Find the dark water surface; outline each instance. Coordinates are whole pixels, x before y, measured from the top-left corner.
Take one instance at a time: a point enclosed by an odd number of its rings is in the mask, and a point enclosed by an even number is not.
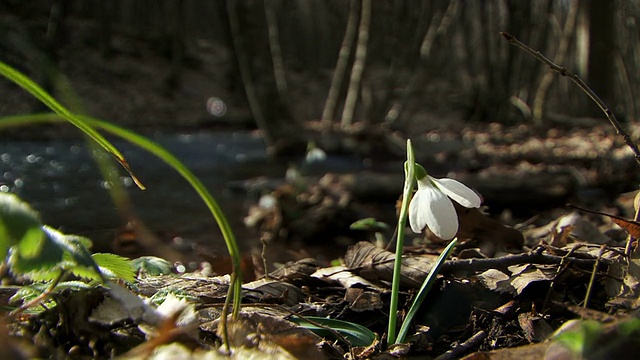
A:
[[[83,139],[79,138],[42,141],[3,141],[0,146],[0,191],[16,193],[40,213],[45,223],[69,233],[81,233],[91,238],[112,237],[115,229],[122,226],[123,222],[109,196],[108,185],[104,180]],[[262,175],[282,177],[287,165],[268,160],[264,143],[259,136],[246,132],[233,133],[159,134],[151,137],[182,161],[205,185],[223,208],[236,232],[246,232],[242,223],[248,195],[240,189],[228,186],[230,182]],[[121,182],[128,191],[135,208],[135,212],[150,229],[164,237],[183,236],[205,241],[221,237],[219,231],[208,210],[188,183],[177,173],[152,155],[141,149],[118,139],[110,139],[125,156],[133,170],[148,189],[140,192],[122,168],[117,168]]]

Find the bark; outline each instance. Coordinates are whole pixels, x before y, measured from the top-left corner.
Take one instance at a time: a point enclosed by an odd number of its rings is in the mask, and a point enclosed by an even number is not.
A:
[[[352,124],[355,111],[355,107],[361,82],[367,55],[367,48],[369,37],[369,33],[371,16],[372,0],[363,0],[361,12],[361,16],[358,33],[358,43],[356,49],[355,57],[350,78],[349,87],[342,116],[342,128],[348,127]]]
[[[330,87],[321,118],[322,122],[328,125],[333,119],[337,105],[340,92],[351,52],[351,49],[355,40],[356,31],[358,19],[358,0],[350,0],[349,17],[348,15],[347,25],[341,47],[338,55],[338,59],[334,70]]]

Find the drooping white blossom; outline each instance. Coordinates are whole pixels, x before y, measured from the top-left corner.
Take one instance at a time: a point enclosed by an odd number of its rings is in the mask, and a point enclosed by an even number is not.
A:
[[[444,240],[452,239],[456,235],[459,225],[458,219],[452,200],[467,208],[478,208],[481,204],[481,199],[479,195],[471,189],[458,181],[447,178],[437,179],[427,175],[425,170],[421,169],[424,173],[423,177],[417,180],[418,189],[411,200],[409,207],[409,222],[412,230],[416,233],[421,233],[426,226],[438,237]],[[422,167],[416,164],[416,167]]]

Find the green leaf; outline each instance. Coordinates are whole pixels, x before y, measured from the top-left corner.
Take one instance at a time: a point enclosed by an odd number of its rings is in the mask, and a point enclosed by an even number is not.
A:
[[[102,276],[100,270],[92,257],[90,251],[84,246],[91,240],[75,235],[70,235],[64,234],[46,225],[43,228],[49,237],[54,242],[63,250],[68,253],[77,264],[93,270],[98,276]]]
[[[150,256],[145,256],[132,260],[132,264],[136,272],[143,272],[149,275],[154,276],[169,274],[171,274],[173,269],[173,264],[166,260],[158,257]]]
[[[14,194],[0,192],[0,260],[4,259],[7,255],[9,248],[14,245],[18,244],[23,257],[27,258],[32,257],[37,255],[41,249],[41,244],[44,240],[44,234],[41,229],[42,225],[38,215],[29,205]]]
[[[376,339],[376,335],[372,331],[361,325],[340,320],[318,317],[306,316],[305,318],[297,317],[291,318],[288,320],[312,331],[318,335],[325,338],[331,338],[337,340],[335,334],[328,329],[331,329],[339,333],[346,338],[350,346],[370,346]],[[310,320],[317,324],[313,324],[305,319]]]
[[[369,218],[362,219],[355,222],[350,225],[350,229],[355,230],[380,231],[385,231],[389,229],[389,227],[386,223],[377,221],[375,218],[371,217]]]
[[[9,261],[10,266],[13,272],[22,274],[26,274],[36,272],[48,272],[59,266],[63,258],[63,248],[50,235],[46,230],[46,226],[42,226],[45,235],[42,240],[37,244],[31,241],[27,242],[28,246],[20,244],[13,249],[16,251],[12,251]],[[23,249],[27,249],[28,256],[23,255]],[[29,248],[37,246],[37,250]]]
[[[103,273],[109,277],[111,277],[111,275],[116,278],[121,279],[127,282],[135,282],[136,272],[131,260],[127,258],[115,254],[107,253],[97,253],[92,255],[93,259]]]
[[[594,320],[586,320],[580,322],[578,327],[575,329],[561,333],[555,338],[559,343],[563,345],[574,354],[578,355],[585,354],[585,349],[587,349],[589,345],[593,343],[597,336],[603,332],[604,325]]]
[[[403,343],[409,330],[409,326],[418,311],[436,279],[440,269],[457,243],[457,238],[454,238],[440,255],[431,269],[418,292],[401,326],[395,343]]]
[[[178,289],[167,288],[158,290],[153,296],[152,295],[149,299],[150,302],[155,305],[158,306],[163,303],[166,299],[168,295],[172,294],[174,296],[179,299],[184,299],[190,302],[194,302],[198,301],[198,297],[194,296],[187,291]]]
[[[23,286],[9,299],[10,303],[13,303],[17,301],[21,301],[25,303],[35,299],[49,289],[50,284],[46,283],[39,283],[41,282]],[[61,291],[67,289],[77,291],[90,288],[92,286],[80,281],[68,281],[64,282],[61,282],[55,286],[55,291]],[[46,303],[47,307],[51,307],[55,303],[51,300],[47,300]],[[40,310],[44,310],[44,308],[40,308]]]
[[[23,275],[32,281],[37,282],[49,282],[54,280],[60,277],[61,273],[63,270],[62,266],[58,266],[62,263],[58,263],[57,266],[48,269],[44,269],[36,270],[24,273]]]

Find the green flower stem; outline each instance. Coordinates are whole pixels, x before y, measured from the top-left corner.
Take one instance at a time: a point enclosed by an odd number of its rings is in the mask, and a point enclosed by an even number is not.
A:
[[[396,328],[397,320],[398,298],[400,283],[402,260],[404,236],[408,209],[415,181],[415,157],[410,138],[407,141],[407,160],[405,164],[405,179],[403,193],[403,197],[398,220],[396,247],[392,285],[391,297],[389,315],[387,343],[392,344],[396,343]]]
[[[209,209],[219,226],[228,249],[233,264],[234,282],[230,284],[228,296],[233,298],[233,319],[237,318],[240,307],[241,297],[241,261],[240,252],[235,237],[227,220],[218,204],[202,183],[174,156],[162,147],[150,140],[121,127],[88,116],[74,115],[91,126],[108,132],[142,148],[155,155],[179,173],[193,187]],[[48,122],[59,122],[67,119],[55,114],[33,114],[27,115],[11,116],[0,118],[0,128],[12,126]]]

